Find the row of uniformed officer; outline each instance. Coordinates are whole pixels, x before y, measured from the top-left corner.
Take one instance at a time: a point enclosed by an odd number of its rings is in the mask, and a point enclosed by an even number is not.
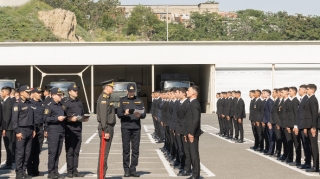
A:
[[[313,84],[307,85],[300,85],[299,90],[295,87],[286,87],[279,89],[274,89],[272,93],[273,100],[270,98],[271,92],[270,90],[263,90],[260,99],[260,90],[253,90],[249,92],[252,98],[250,108],[250,119],[252,123],[253,132],[255,139],[255,145],[250,149],[275,157],[279,160],[287,163],[291,166],[295,166],[301,169],[307,169],[306,172],[319,172],[319,160],[318,137],[318,129],[320,128],[318,120],[318,101],[314,94],[317,90],[317,86]],[[301,147],[302,145],[305,158],[305,163],[301,164]],[[297,99],[296,94],[298,93],[301,98]],[[313,166],[311,166],[311,155],[313,160]],[[294,157],[296,154],[295,161],[293,161]],[[281,153],[283,147],[283,153]]]

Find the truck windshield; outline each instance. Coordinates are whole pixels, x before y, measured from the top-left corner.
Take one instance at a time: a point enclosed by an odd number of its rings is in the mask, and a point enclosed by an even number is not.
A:
[[[166,89],[169,89],[175,87],[185,87],[189,88],[190,87],[190,83],[187,81],[166,81],[164,85],[165,90]]]
[[[65,91],[67,91],[67,88],[72,84],[73,85],[76,83],[72,82],[52,82],[51,81],[50,86],[57,88],[60,88],[60,90]]]
[[[13,81],[0,81],[0,89],[3,87],[7,86],[13,88],[15,87],[15,82]]]
[[[123,83],[115,82],[114,88],[113,91],[115,92],[119,91],[117,92],[122,91],[126,91],[127,89],[127,85],[130,83]]]

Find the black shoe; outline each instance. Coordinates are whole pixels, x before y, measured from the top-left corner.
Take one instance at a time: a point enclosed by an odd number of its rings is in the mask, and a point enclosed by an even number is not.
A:
[[[130,175],[130,176],[135,177],[140,177],[140,175],[135,172],[131,172]]]
[[[129,172],[125,172],[124,177],[130,177],[130,173]]]
[[[265,155],[272,156],[273,154],[273,152],[268,152],[263,155]]]
[[[44,176],[44,174],[38,171],[39,172],[34,172],[33,175],[34,177],[39,176]]]
[[[301,162],[295,162],[288,164],[291,166],[298,166],[296,167],[301,166]]]
[[[23,179],[31,179],[31,177],[25,173],[23,173]]]
[[[288,158],[284,156],[282,156],[280,157],[276,160],[284,161]]]
[[[273,155],[274,157],[279,158],[280,156],[279,152],[277,150]]]
[[[190,176],[191,174],[191,172],[183,171],[176,176]]]
[[[252,146],[254,147],[250,147],[251,150],[255,150],[259,147]]]
[[[24,178],[23,174],[17,174],[15,178],[16,179],[24,179]]]
[[[173,166],[175,167],[180,165],[180,162],[176,161],[170,165]]]
[[[67,177],[69,178],[73,178],[73,173],[70,171],[67,172]]]
[[[54,179],[64,179],[64,177],[58,173],[55,173],[54,175]]]
[[[244,141],[242,140],[238,140],[234,143],[244,143]]]
[[[268,153],[268,150],[265,149],[263,152],[264,154]]]
[[[259,152],[263,152],[263,149],[261,148],[256,149],[255,151]]]
[[[240,139],[236,138],[231,139],[234,141],[238,141]]]
[[[52,179],[54,178],[54,174],[53,173],[49,173],[47,177],[47,178]]]
[[[0,170],[12,170],[12,166],[5,165],[1,167]]]
[[[73,172],[73,177],[84,177],[86,175],[78,172],[77,172]]]
[[[305,170],[307,171],[305,172],[319,172],[319,169],[315,169],[314,167],[310,169]]]
[[[289,164],[293,163],[293,160],[288,160],[287,158],[286,163]]]
[[[311,167],[311,165],[309,164],[304,164],[300,166],[297,168],[304,169],[310,169]]]

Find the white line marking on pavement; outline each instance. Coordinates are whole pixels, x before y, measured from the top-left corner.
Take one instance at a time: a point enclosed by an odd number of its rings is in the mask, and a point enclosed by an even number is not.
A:
[[[260,156],[272,161],[283,166],[295,171],[303,174],[309,176],[319,176],[319,173],[317,172],[314,174],[310,174],[312,173],[305,172],[305,170],[302,170],[295,167],[293,167],[289,165],[284,162],[279,161],[274,159],[270,157],[254,151],[250,149],[245,149],[248,151]]]
[[[156,143],[154,139],[152,138],[151,134],[147,133],[149,138],[152,144],[153,142],[153,144]],[[141,141],[141,143],[142,143],[142,142]]]
[[[88,139],[85,143],[86,144],[90,143],[90,141],[98,134],[96,133],[95,133],[89,138]]]
[[[67,163],[65,163],[62,167],[58,172],[60,173],[58,174],[63,174],[67,168]]]
[[[209,176],[207,177],[212,177],[216,175],[213,173],[201,163],[200,164],[201,170],[202,170]]]
[[[146,125],[143,125],[144,128],[147,133],[150,131],[148,130]]]
[[[169,176],[173,177],[177,177],[176,173],[174,171],[170,166],[170,165],[163,155],[159,149],[156,150],[156,151],[159,157],[167,171],[169,175]]]
[[[220,136],[212,133],[208,133],[222,139],[227,141],[231,143],[236,143],[232,141],[231,141]],[[250,141],[248,142],[253,143],[255,142],[249,139],[245,138],[244,137],[244,141]],[[206,125],[206,126],[216,130],[220,130],[216,128],[209,125]],[[247,142],[242,143],[244,144]]]

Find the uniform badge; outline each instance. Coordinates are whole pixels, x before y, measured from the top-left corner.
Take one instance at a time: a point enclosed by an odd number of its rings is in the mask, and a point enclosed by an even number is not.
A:
[[[283,106],[279,106],[279,113],[281,111],[282,107]]]
[[[107,94],[103,94],[103,98],[108,98],[108,95]]]
[[[123,102],[124,106],[125,105],[129,104],[129,102]]]
[[[135,88],[132,86],[131,85],[130,90],[133,90]]]
[[[18,107],[16,106],[13,108],[16,113],[18,111]]]
[[[254,108],[256,108],[256,105],[254,105]]]
[[[76,84],[75,86],[74,84],[74,88],[77,88]]]
[[[41,88],[39,87],[36,89],[39,91],[41,91]]]
[[[106,101],[101,101],[101,104],[106,104],[108,102]]]
[[[135,102],[133,103],[135,104],[141,104],[141,101],[137,101]]]
[[[65,111],[66,107],[63,105],[62,106],[62,107]]]
[[[20,109],[24,110],[28,109],[28,106],[24,107]]]
[[[110,106],[113,106],[114,104],[115,103],[110,103]]]
[[[49,114],[49,109],[45,109],[44,113],[45,115]]]
[[[31,105],[31,108],[35,110],[36,108],[37,107],[32,107]]]

